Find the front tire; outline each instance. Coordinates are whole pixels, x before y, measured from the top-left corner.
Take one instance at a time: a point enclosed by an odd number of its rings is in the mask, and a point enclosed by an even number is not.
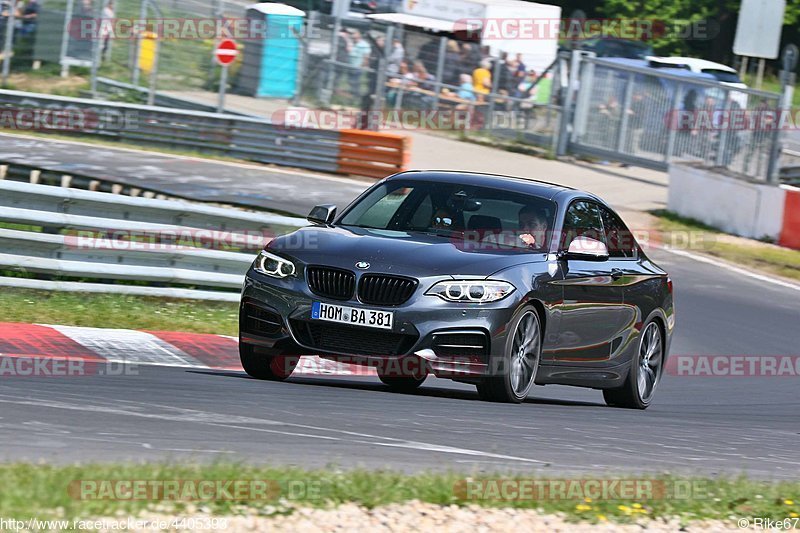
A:
[[[534,383],[541,357],[542,341],[541,321],[536,310],[531,307],[526,307],[512,320],[508,330],[512,333],[508,336],[502,360],[499,361],[499,375],[493,375],[482,379],[477,386],[478,392],[482,400],[511,403],[521,403],[527,396]],[[492,366],[497,362],[491,361]],[[496,372],[493,367],[491,371]]]
[[[664,346],[663,335],[656,321],[651,321],[646,324],[641,333],[639,347],[636,358],[632,362],[628,376],[624,384],[619,388],[603,390],[603,394],[606,404],[613,407],[617,407],[643,410],[649,406],[654,396],[656,387],[660,380],[664,357]]]
[[[254,346],[240,342],[239,346],[240,360],[243,368],[248,375],[254,378],[262,380],[283,381],[290,376],[296,367],[299,361],[299,356],[266,355],[257,353]]]

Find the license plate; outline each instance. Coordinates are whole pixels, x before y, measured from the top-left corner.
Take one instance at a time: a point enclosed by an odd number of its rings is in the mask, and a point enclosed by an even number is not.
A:
[[[373,310],[349,307],[318,302],[313,302],[312,308],[311,319],[376,328],[391,330],[393,326],[393,312],[387,311]]]

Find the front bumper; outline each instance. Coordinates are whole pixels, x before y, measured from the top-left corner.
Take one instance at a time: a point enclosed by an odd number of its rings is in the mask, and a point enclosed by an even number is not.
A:
[[[312,294],[302,278],[273,279],[251,270],[245,279],[240,310],[240,342],[257,346],[274,355],[315,355],[334,360],[376,367],[379,373],[403,375],[423,365],[426,371],[441,377],[464,378],[486,375],[493,354],[503,354],[506,338],[506,327],[520,302],[520,296],[516,291],[501,301],[488,304],[452,303],[423,293],[439,279],[421,279],[416,291],[408,301],[400,306],[384,307],[363,304],[356,300],[343,301],[328,299]],[[394,311],[394,325],[391,331],[357,326],[343,325],[311,319],[311,307],[315,301],[360,308]]]

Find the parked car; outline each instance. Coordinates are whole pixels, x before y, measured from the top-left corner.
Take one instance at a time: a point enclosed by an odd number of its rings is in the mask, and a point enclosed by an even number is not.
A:
[[[597,196],[578,190],[527,179],[466,172],[412,171],[396,174],[373,185],[339,214],[333,205],[315,206],[308,218],[312,225],[270,241],[246,274],[240,306],[240,357],[245,372],[258,379],[283,380],[290,376],[302,353],[376,368],[379,378],[390,387],[408,391],[420,386],[428,374],[476,385],[482,399],[521,403],[534,385],[558,384],[601,389],[608,405],[642,409],[650,405],[664,368],[674,326],[672,283],[667,274],[646,256],[618,215]]]
[[[729,87],[747,89],[747,85],[743,83],[735,69],[726,65],[702,59],[686,57],[647,57],[653,67],[662,65],[674,68],[685,69],[695,73],[700,73],[710,75],[722,84]],[[732,101],[736,103],[742,109],[747,109],[747,94],[742,92],[731,92]]]
[[[610,38],[600,38],[588,39],[579,43],[577,48],[581,50],[590,51],[595,53],[597,57],[614,57],[634,59],[643,59],[654,54],[652,46],[642,41],[608,37]]]

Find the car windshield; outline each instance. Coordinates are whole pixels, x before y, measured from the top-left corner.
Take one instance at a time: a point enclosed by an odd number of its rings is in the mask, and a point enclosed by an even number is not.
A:
[[[373,229],[423,233],[449,239],[461,239],[493,249],[513,249],[543,251],[548,248],[556,210],[556,203],[541,197],[485,187],[436,182],[392,180],[378,186],[347,211],[338,221],[338,225]]]
[[[714,76],[718,81],[728,83],[742,83],[737,73],[724,70],[714,69],[703,69],[702,72]]]

